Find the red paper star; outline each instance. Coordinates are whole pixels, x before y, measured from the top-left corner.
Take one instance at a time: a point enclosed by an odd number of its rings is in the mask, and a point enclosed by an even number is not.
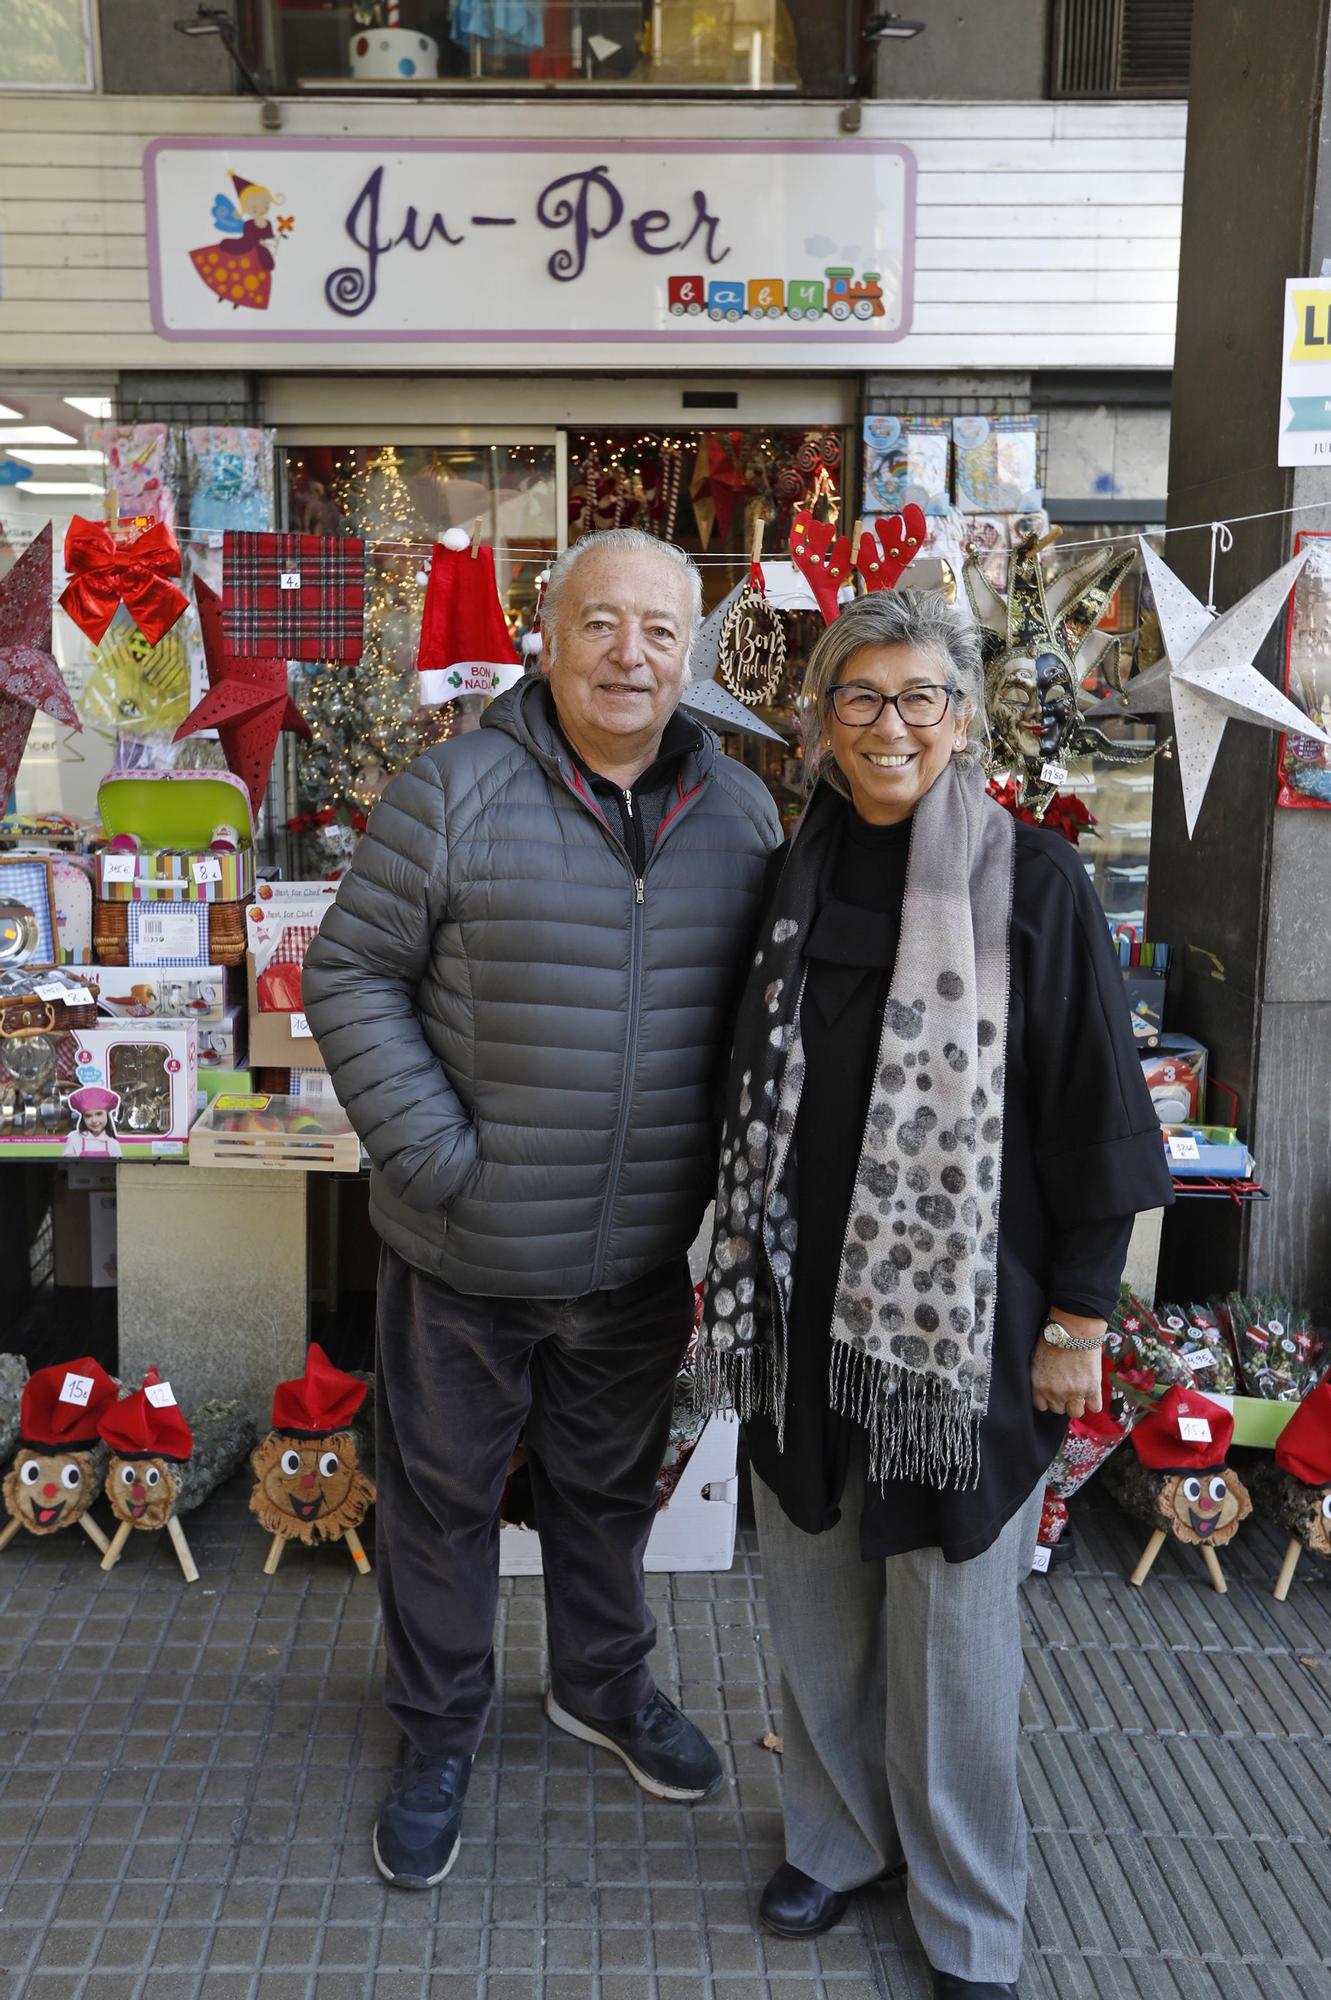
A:
[[[0,812],[6,803],[38,709],[78,731],[82,726],[51,650],[52,530],[48,522],[0,584]]]
[[[205,728],[217,728],[228,769],[244,783],[249,791],[253,816],[257,821],[280,732],[289,728],[308,740],[311,728],[289,697],[285,660],[231,657],[224,650],[220,597],[197,577],[195,589],[210,689],[175,732],[175,741]]]

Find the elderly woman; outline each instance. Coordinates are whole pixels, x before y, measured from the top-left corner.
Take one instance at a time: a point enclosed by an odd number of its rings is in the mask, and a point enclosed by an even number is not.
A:
[[[806,681],[813,797],[770,889],[732,1063],[701,1359],[711,1401],[747,1418],[766,1594],[783,1683],[786,1859],[766,1887],[759,1914],[778,1936],[811,1937],[838,1922],[854,1889],[905,1869],[910,1908],[940,1996],[1012,1994],[1020,1965],[1027,1862],[1017,1763],[1021,1652],[1017,1591],[1036,1544],[1043,1480],[1070,1417],[1101,1407],[1100,1344],[1116,1294],[1134,1212],[1171,1200],[1159,1127],[1142,1079],[1108,930],[1076,852],[1055,835],[1015,822],[991,799],[968,739],[982,708],[976,634],[938,595],[882,592],[850,605],[815,646]]]

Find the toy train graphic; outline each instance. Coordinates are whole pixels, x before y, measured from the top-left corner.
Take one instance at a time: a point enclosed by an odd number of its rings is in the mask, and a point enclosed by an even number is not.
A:
[[[746,316],[760,319],[816,320],[826,315],[841,323],[853,318],[864,322],[885,315],[880,272],[865,272],[862,282],[856,283],[851,267],[826,267],[824,279],[794,279],[706,280],[699,276],[672,277],[668,281],[668,306],[672,317],[707,315],[713,321],[737,322]]]

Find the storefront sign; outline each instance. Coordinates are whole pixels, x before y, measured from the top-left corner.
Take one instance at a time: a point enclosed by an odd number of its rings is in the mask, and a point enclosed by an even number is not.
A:
[[[1291,279],[1286,282],[1278,463],[1281,467],[1331,463],[1331,276],[1318,279]]]
[[[249,144],[164,137],[144,153],[153,327],[165,339],[184,341],[559,343],[674,346],[723,354],[737,340],[843,348],[852,367],[911,330],[915,163],[907,147],[876,140],[808,141],[438,140],[291,139]]]

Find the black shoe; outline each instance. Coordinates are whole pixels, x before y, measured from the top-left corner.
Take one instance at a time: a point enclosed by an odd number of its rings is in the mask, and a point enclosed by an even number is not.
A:
[[[850,1893],[829,1889],[788,1862],[783,1862],[769,1880],[760,1899],[759,1916],[765,1929],[781,1938],[798,1939],[815,1937],[833,1928],[844,1916],[850,1901]]]
[[[696,1802],[708,1798],[722,1785],[724,1775],[718,1755],[699,1729],[659,1689],[643,1709],[625,1718],[610,1720],[587,1719],[565,1709],[550,1691],[545,1698],[545,1712],[552,1722],[577,1739],[609,1750],[618,1755],[640,1787],[655,1798],[680,1802]]]
[[[1018,1993],[1015,1984],[984,1981],[971,1981],[931,1969],[934,2000],[1007,2000]]]
[[[403,1889],[427,1889],[442,1881],[452,1868],[460,1846],[461,1817],[473,1760],[465,1754],[439,1759],[409,1750],[389,1785],[373,1832],[373,1855],[378,1870],[387,1881]]]

